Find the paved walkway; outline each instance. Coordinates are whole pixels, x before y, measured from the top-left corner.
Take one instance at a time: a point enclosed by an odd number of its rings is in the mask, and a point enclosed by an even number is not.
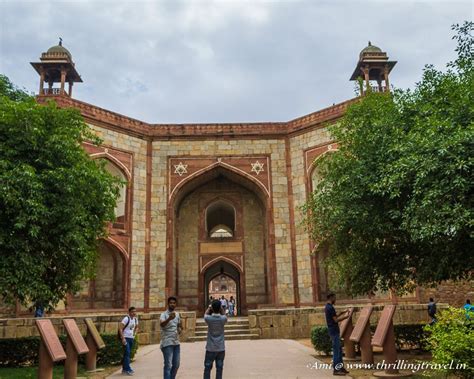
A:
[[[224,379],[266,378],[277,379],[316,378],[334,378],[331,370],[318,370],[309,368],[308,365],[314,367],[316,361],[313,355],[315,351],[293,340],[278,339],[280,340],[246,340],[226,341],[226,355],[224,363]],[[197,379],[202,378],[205,347],[205,342],[181,343],[181,364],[178,372],[177,379]],[[135,371],[134,378],[162,378],[163,357],[158,345],[149,345],[140,348],[135,361],[132,365]],[[126,378],[119,371],[108,378]],[[211,373],[211,378],[215,378],[215,367]]]

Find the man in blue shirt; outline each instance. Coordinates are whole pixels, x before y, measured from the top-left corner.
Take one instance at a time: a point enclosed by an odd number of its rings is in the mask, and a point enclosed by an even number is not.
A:
[[[227,321],[224,308],[219,300],[214,300],[205,313],[204,319],[208,326],[205,360],[204,363],[204,379],[210,379],[210,374],[214,360],[216,363],[216,379],[222,379],[225,354],[224,326]]]
[[[349,317],[349,310],[346,310],[337,314],[334,305],[336,301],[336,295],[333,293],[329,293],[327,296],[327,302],[325,306],[325,316],[329,334],[332,342],[333,358],[333,375],[345,376],[348,372],[343,366],[342,349],[340,338],[340,332],[338,323]]]
[[[463,307],[466,313],[466,319],[469,320],[470,320],[472,315],[474,315],[474,308],[471,304],[470,300],[468,299],[467,298],[466,303]]]

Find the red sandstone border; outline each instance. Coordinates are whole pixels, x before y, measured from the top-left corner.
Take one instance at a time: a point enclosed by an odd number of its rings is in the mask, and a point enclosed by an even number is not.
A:
[[[151,124],[101,108],[85,102],[71,98],[66,95],[41,95],[36,97],[39,103],[46,103],[51,100],[56,102],[59,107],[78,109],[86,121],[101,127],[144,139],[150,138],[154,140],[181,139],[205,139],[209,137],[227,139],[239,137],[260,139],[292,137],[305,132],[309,129],[322,126],[326,123],[336,120],[342,117],[349,105],[357,102],[360,98],[354,98],[286,122],[229,123],[191,124]]]

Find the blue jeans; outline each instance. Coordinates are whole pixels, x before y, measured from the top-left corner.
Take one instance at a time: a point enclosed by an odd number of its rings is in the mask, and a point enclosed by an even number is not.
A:
[[[126,345],[124,345],[124,350],[123,363],[122,367],[123,371],[127,371],[127,372],[131,370],[130,364],[132,347],[134,342],[134,338],[125,338],[126,342]]]
[[[339,331],[330,331],[329,334],[332,342],[333,358],[333,369],[335,370],[339,370],[343,368],[342,348]]]
[[[164,360],[163,377],[165,379],[175,379],[180,363],[180,345],[169,345],[161,348],[163,355]]]
[[[210,375],[213,365],[214,359],[216,362],[216,379],[222,379],[225,354],[225,351],[215,352],[210,352],[206,350],[204,365],[205,366],[203,378],[206,379],[210,379]]]

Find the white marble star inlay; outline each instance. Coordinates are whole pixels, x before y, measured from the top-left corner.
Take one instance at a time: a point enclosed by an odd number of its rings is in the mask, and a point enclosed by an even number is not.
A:
[[[187,169],[188,165],[185,165],[181,162],[180,161],[178,165],[174,165],[175,169],[174,173],[176,173],[180,176],[187,173]]]
[[[255,172],[258,176],[259,174],[259,173],[264,171],[264,163],[260,163],[258,160],[254,163],[251,163],[252,169],[251,167],[251,172]]]

